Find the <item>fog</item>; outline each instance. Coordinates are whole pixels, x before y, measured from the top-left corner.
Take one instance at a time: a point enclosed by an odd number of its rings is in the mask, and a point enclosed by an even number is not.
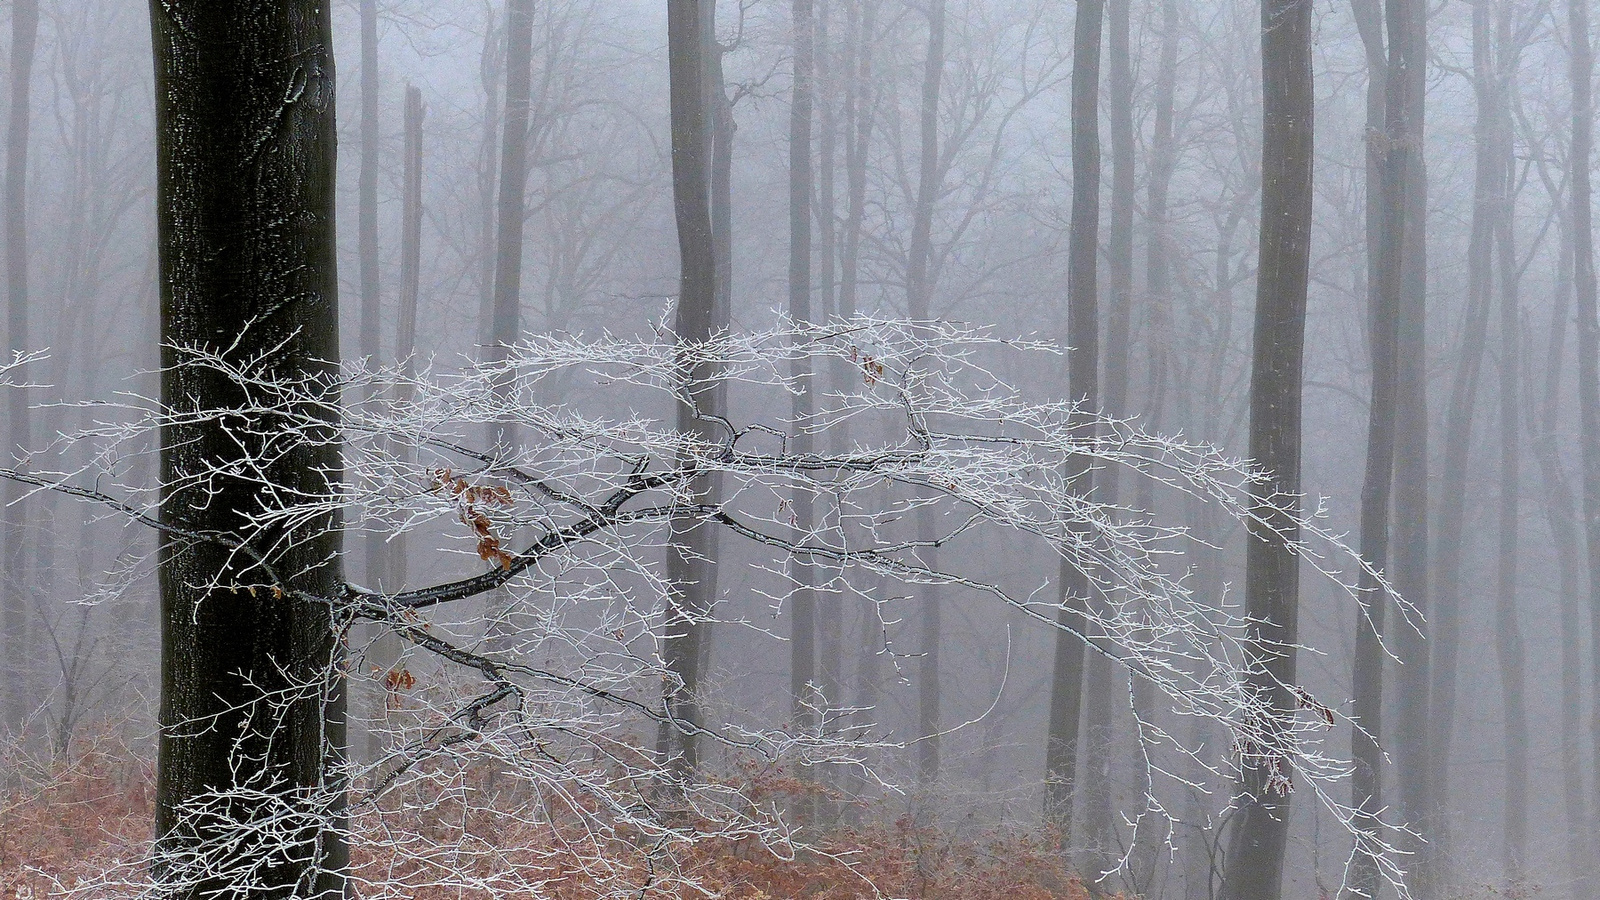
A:
[[[1027,871],[1017,846],[1081,874],[1095,896],[1222,897],[1240,766],[1251,750],[1230,716],[1233,683],[1208,679],[1217,658],[1240,666],[1246,610],[1248,478],[1221,475],[1248,457],[1263,189],[1261,8],[1241,0],[815,0],[804,257],[797,282],[793,217],[797,2],[721,0],[714,30],[729,121],[720,121],[713,75],[703,173],[719,266],[707,334],[755,335],[720,359],[721,387],[672,389],[653,379],[685,333],[669,72],[667,5],[639,0],[541,0],[533,5],[525,192],[506,206],[507,14],[502,0],[378,0],[366,42],[357,1],[333,4],[338,343],[351,430],[327,495],[346,579],[376,597],[490,573],[569,521],[545,510],[529,471],[588,497],[635,460],[651,472],[723,434],[683,408],[709,403],[769,469],[728,457],[689,470],[671,503],[711,503],[789,537],[765,543],[708,525],[675,539],[634,524],[537,564],[495,593],[426,609],[430,627],[486,654],[578,673],[663,713],[618,726],[674,773],[680,753],[729,786],[756,770],[798,840],[858,858],[864,882],[826,896],[982,896],[1027,888],[1065,897],[1083,886]],[[1364,722],[1378,742],[1384,896],[1593,896],[1600,810],[1595,608],[1585,523],[1600,503],[1600,479],[1586,488],[1580,382],[1586,332],[1572,203],[1573,94],[1567,0],[1309,1],[1316,137],[1303,379],[1302,504],[1308,529],[1299,578],[1295,732],[1313,761],[1294,771],[1281,896],[1332,896],[1362,885],[1351,740]],[[0,896],[141,896],[117,879],[74,888],[71,863],[32,855],[4,819],[71,805],[90,832],[150,838],[144,807],[49,791],[95,765],[118,767],[118,790],[153,791],[163,673],[159,533],[140,518],[163,508],[159,449],[182,404],[163,388],[155,66],[147,9],[116,0],[42,0],[28,91],[19,92],[16,3],[2,9],[7,100],[6,360],[38,354],[0,376],[0,465],[6,473]],[[928,470],[890,476],[873,449],[910,447],[922,432],[1005,431],[1059,401],[1060,435],[1077,437],[1085,358],[1101,449],[1036,459],[1042,471],[1094,470],[1096,516],[1148,531],[1148,559],[1107,537],[1100,570],[1075,562],[1071,510],[1021,528],[1023,500]],[[356,794],[414,756],[434,765],[480,670],[364,622],[344,631]],[[1367,201],[1399,145],[1416,180],[1395,259],[1398,389],[1391,480],[1377,509],[1389,553],[1360,567],[1383,257],[1383,210]],[[1425,13],[1424,130],[1384,131],[1384,12]],[[1064,808],[1048,809],[1047,752],[1074,564],[1095,607],[1083,622]],[[392,887],[365,875],[359,896],[421,896],[415,885],[485,897],[532,883],[563,897],[560,876],[498,881],[432,853]],[[1074,112],[1075,18],[1105,6],[1090,195]],[[1095,349],[1070,321],[1073,229],[1091,196]],[[1160,573],[1218,634],[1218,649],[1189,649],[1138,586]],[[737,731],[713,749],[683,749],[667,736],[677,702]],[[1382,720],[1357,702],[1358,632],[1379,623]],[[755,889],[683,849],[661,864],[719,897]],[[685,673],[674,603],[686,583],[714,588]],[[1233,507],[1185,481],[1172,441],[1231,488]],[[797,546],[875,540],[861,574]],[[581,704],[553,688],[520,701],[552,722]],[[82,844],[81,858],[130,860],[147,851],[110,837]],[[688,891],[620,877],[570,896]],[[1001,861],[963,883],[950,860],[977,846]],[[907,426],[885,384],[934,411]],[[407,87],[420,93],[420,145],[407,137]],[[524,216],[507,283],[506,209]],[[899,876],[873,866],[881,844],[898,845]],[[409,443],[411,397],[432,438]],[[817,475],[795,460],[861,458]],[[928,81],[933,31],[942,29],[942,68]],[[482,454],[449,456],[445,436]],[[660,686],[682,675],[690,701]]]

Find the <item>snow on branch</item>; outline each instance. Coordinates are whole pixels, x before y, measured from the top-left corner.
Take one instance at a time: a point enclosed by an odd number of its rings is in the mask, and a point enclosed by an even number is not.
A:
[[[274,568],[286,548],[333,509],[348,531],[409,539],[409,576],[403,584],[348,584],[340,597],[304,597],[333,606],[358,655],[349,668],[404,701],[385,754],[355,770],[351,827],[403,851],[420,883],[464,885],[500,893],[535,890],[572,858],[615,893],[638,893],[641,871],[660,884],[693,880],[680,855],[706,838],[750,838],[780,856],[796,850],[779,805],[744,793],[738,780],[708,776],[664,791],[668,769],[649,741],[664,728],[697,735],[735,758],[864,767],[868,749],[894,744],[829,697],[809,732],[730,714],[687,722],[663,702],[663,686],[679,677],[662,662],[667,550],[692,522],[767,561],[761,589],[780,608],[796,591],[795,567],[814,567],[827,589],[864,604],[881,603],[887,583],[911,594],[927,585],[1019,611],[1043,629],[1065,628],[1164,696],[1174,715],[1213,721],[1232,737],[1228,753],[1183,745],[1154,723],[1140,720],[1154,811],[1163,786],[1186,787],[1183,759],[1230,778],[1247,758],[1281,773],[1278,790],[1306,784],[1400,885],[1404,877],[1394,829],[1364,833],[1333,791],[1351,767],[1323,744],[1338,709],[1292,684],[1304,708],[1286,719],[1246,684],[1250,624],[1226,597],[1197,594],[1185,554],[1196,540],[1186,529],[1084,492],[1073,473],[1107,469],[1210,504],[1238,522],[1252,522],[1251,492],[1266,482],[1246,461],[1215,448],[1097,415],[1093,437],[1075,425],[1090,413],[1065,400],[1033,397],[1001,374],[1007,367],[1057,365],[1058,347],[957,324],[857,318],[808,327],[781,320],[771,328],[686,344],[665,331],[641,337],[541,335],[514,346],[502,364],[453,368],[422,359],[387,368],[349,364],[337,378],[284,378],[270,353],[242,359],[228,349],[180,348],[181,363],[232,383],[236,402],[223,409],[164,406],[136,397],[105,406],[105,423],[57,442],[80,465],[0,471],[0,475],[78,496],[185,541],[216,542],[237,556],[212,588],[294,595],[293,574]],[[506,848],[462,840],[446,849],[395,824],[395,810],[478,805],[476,780],[490,770],[513,786],[507,823],[540,865],[501,867]],[[165,424],[205,420],[253,452],[226,467],[195,458],[167,486],[137,482],[133,459]],[[176,509],[156,517],[158,496],[180,487],[209,496],[234,479],[255,483],[267,499],[228,534],[189,529]],[[1314,515],[1299,520],[1295,549],[1359,603],[1394,603],[1414,628],[1415,613],[1396,596],[1364,597],[1352,585],[1363,562]],[[346,468],[333,493],[307,493],[282,480],[276,464],[285,451],[308,442],[338,442]],[[1002,582],[962,567],[963,554],[926,552],[983,538],[1035,549],[1040,577]],[[1087,575],[1096,597],[1066,599],[1080,617],[1062,622],[1059,587],[1044,585],[1062,559]],[[411,649],[372,668],[361,661],[375,641],[352,626],[372,621]],[[815,441],[829,450],[800,454],[789,449],[797,432],[832,438],[848,428],[849,440]],[[786,396],[803,389],[817,394],[812,417],[793,421]],[[938,533],[920,538],[904,524],[925,507],[937,509]],[[729,391],[726,416],[694,407],[715,386]],[[812,497],[817,518],[806,528],[793,513],[796,494]],[[682,404],[705,426],[686,433],[674,426]],[[802,356],[819,375],[805,385],[790,376]],[[722,615],[716,607],[690,611],[707,623]],[[702,493],[705,475],[719,479],[715,497]],[[292,832],[304,823],[265,818]],[[487,442],[493,428],[516,441]]]

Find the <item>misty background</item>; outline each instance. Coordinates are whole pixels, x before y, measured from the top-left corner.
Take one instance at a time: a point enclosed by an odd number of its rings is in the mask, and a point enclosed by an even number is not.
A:
[[[1524,882],[1578,897],[1594,838],[1591,653],[1583,602],[1571,245],[1564,205],[1570,113],[1565,22],[1548,1],[1482,0],[1433,6],[1428,19],[1426,345],[1433,608],[1459,609],[1458,702],[1447,757],[1450,878],[1464,885]],[[1126,414],[1150,430],[1214,442],[1243,456],[1261,168],[1259,9],[1243,0],[1131,0],[1134,268],[1119,288],[1102,259],[1103,328],[1125,310],[1127,364]],[[93,401],[155,391],[157,321],[150,39],[143,5],[109,0],[44,0],[35,68],[28,195],[29,347],[50,349],[30,392],[35,447],[100,415]],[[520,314],[525,331],[636,334],[667,327],[679,276],[669,167],[664,5],[646,0],[542,0],[537,5]],[[1072,5],[1042,0],[949,0],[928,290],[930,315],[1064,342],[1068,219],[1074,172],[1069,157]],[[437,368],[470,367],[488,341],[505,63],[501,4],[480,0],[380,0],[376,31],[378,361],[395,356],[405,86],[417,86],[424,104],[421,267],[416,352]],[[859,313],[906,317],[910,219],[917,197],[927,13],[920,0],[819,0],[816,210],[827,222],[813,249],[814,310],[837,314],[842,282],[853,279]],[[24,658],[6,660],[5,678],[29,685],[31,727],[57,744],[111,724],[138,746],[152,735],[157,669],[152,536],[71,500],[36,495],[8,514],[28,522],[25,566],[0,577],[30,598]],[[1317,0],[1316,220],[1306,363],[1305,486],[1335,531],[1356,531],[1370,375],[1366,198],[1368,61],[1349,2]],[[952,820],[1038,821],[1053,636],[993,607],[954,602],[944,608],[940,691],[947,734],[932,793]],[[766,327],[786,305],[789,9],[773,0],[723,0],[717,13],[733,119],[733,326]],[[357,4],[337,2],[341,324],[345,355],[361,357],[358,215],[363,65]],[[1356,609],[1322,578],[1303,579],[1301,680],[1318,698],[1348,711]],[[786,714],[787,659],[738,627],[720,626],[712,680],[741,707]],[[1314,802],[1296,799],[1286,895],[1337,888],[1349,839]],[[1157,516],[1198,528],[1193,575],[1211,598],[1242,597],[1243,531],[1165,499]],[[901,740],[917,736],[916,598],[900,599],[888,639],[907,656],[877,673],[878,721]],[[731,617],[782,631],[754,551],[740,546],[724,562],[719,590]],[[1135,816],[1145,787],[1127,704],[1115,712],[1106,772],[1114,810]],[[1465,434],[1458,591],[1440,594],[1445,454]],[[1052,582],[1057,562],[991,542],[976,553],[979,570],[1029,593]],[[1163,252],[1151,253],[1151,162],[1159,151],[1171,158]],[[864,180],[859,259],[847,274],[841,254],[852,165]],[[1475,148],[1495,139],[1510,190],[1485,198],[1475,181]],[[858,684],[867,613],[845,609],[843,683]],[[1197,828],[1227,805],[1230,784],[1197,772]],[[1037,390],[1066,391],[1065,363],[997,373]],[[1175,53],[1170,142],[1157,136],[1162,48]],[[1472,241],[1475,202],[1505,224],[1492,263]],[[1182,857],[1162,853],[1152,895],[1185,896]],[[863,159],[847,146],[846,95],[871,127]],[[1507,797],[1527,801],[1526,846],[1507,845]],[[1507,102],[1485,120],[1482,53]],[[1507,771],[1508,727],[1527,738],[1527,770]],[[1505,522],[1516,528],[1510,598],[1501,589]],[[1521,634],[1521,658],[1497,655],[1495,637],[1509,625]],[[882,765],[904,783],[917,780],[911,751]],[[1470,291],[1474,261],[1493,271],[1493,291]],[[1475,52],[1472,16],[1481,7],[1494,27]],[[574,383],[589,409],[624,402]],[[873,51],[869,81],[852,83],[863,45]],[[360,581],[365,549],[350,540],[348,571]],[[1507,705],[1507,675],[1525,679],[1526,696]],[[1474,378],[1477,391],[1466,406],[1451,401]],[[1100,241],[1112,201],[1108,177]],[[1156,266],[1171,284],[1151,287]]]

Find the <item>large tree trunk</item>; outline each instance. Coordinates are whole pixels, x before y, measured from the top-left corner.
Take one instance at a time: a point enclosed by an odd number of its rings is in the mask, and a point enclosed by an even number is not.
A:
[[[1073,186],[1069,242],[1067,332],[1070,396],[1076,405],[1071,417],[1075,437],[1088,442],[1095,438],[1098,407],[1098,317],[1097,276],[1100,179],[1100,148],[1098,114],[1099,67],[1105,0],[1081,0],[1076,11],[1072,81],[1071,153]],[[1059,570],[1060,628],[1056,633],[1049,722],[1046,743],[1045,817],[1064,836],[1070,832],[1073,794],[1077,786],[1077,761],[1087,625],[1084,613],[1091,600],[1091,581],[1087,572],[1063,559]],[[1069,476],[1076,492],[1086,496],[1092,493],[1094,473],[1085,459],[1073,462]]]
[[[10,97],[5,178],[5,253],[8,343],[11,354],[37,349],[29,346],[28,241],[26,190],[31,112],[31,79],[39,21],[38,0],[18,0],[13,8]],[[28,583],[23,564],[26,538],[23,484],[8,480],[0,494],[0,585],[0,629],[4,643],[0,658],[0,680],[5,681],[0,698],[0,734],[20,728],[27,713],[29,683],[32,675],[27,664]],[[21,389],[7,392],[7,428],[0,432],[0,453],[7,455],[31,448],[32,438],[28,393]]]
[[[339,362],[334,222],[335,90],[329,5],[313,0],[280,0],[252,6],[249,14],[213,0],[164,0],[150,4],[155,60],[162,341],[162,401],[171,408],[246,409],[250,401],[238,386],[212,371],[183,366],[183,347],[217,347],[217,334],[235,341],[225,355],[248,367],[271,347],[266,375],[288,379],[336,377]],[[297,533],[256,534],[250,542],[286,580],[285,584],[218,544],[191,542],[164,532],[160,546],[162,668],[156,821],[157,877],[171,887],[164,897],[199,898],[250,890],[252,897],[343,897],[347,854],[339,824],[344,812],[339,762],[344,740],[340,644],[329,606],[282,593],[290,588],[323,598],[340,595],[338,516],[331,511],[297,527]],[[334,495],[341,465],[334,421],[322,439],[285,443],[264,427],[228,434],[218,416],[205,416],[167,426],[161,431],[161,519],[189,531],[246,532],[248,511],[273,506],[276,489],[301,497]],[[262,457],[267,442],[276,444],[261,477],[194,477]],[[300,411],[311,418],[329,415],[321,406]]]
[[[1262,0],[1263,168],[1259,260],[1249,413],[1250,456],[1269,476],[1254,488],[1246,564],[1246,612],[1251,617],[1248,688],[1277,717],[1294,715],[1298,621],[1298,560],[1291,543],[1298,537],[1302,419],[1303,351],[1313,195],[1312,191],[1314,99],[1311,55],[1312,5],[1304,0]],[[1281,780],[1289,777],[1284,760],[1269,752],[1244,758],[1226,861],[1223,895],[1228,900],[1276,900],[1280,895],[1288,828],[1289,795]]]
[[[675,329],[679,342],[702,342],[711,337],[717,293],[716,274],[717,263],[710,208],[711,133],[706,88],[707,31],[704,4],[713,0],[686,0],[668,5],[668,37],[673,195],[680,256],[680,277]],[[662,662],[672,677],[665,683],[664,700],[670,723],[664,723],[658,734],[658,748],[674,779],[682,784],[693,778],[701,756],[694,732],[699,720],[698,689],[708,598],[701,593],[697,560],[711,531],[690,519],[673,520],[673,539],[668,551],[668,575],[672,585],[666,606]],[[716,438],[703,415],[714,401],[709,368],[702,364],[689,370],[687,400],[676,405],[677,428],[684,433],[708,440]],[[696,492],[706,491],[704,475],[691,486]]]

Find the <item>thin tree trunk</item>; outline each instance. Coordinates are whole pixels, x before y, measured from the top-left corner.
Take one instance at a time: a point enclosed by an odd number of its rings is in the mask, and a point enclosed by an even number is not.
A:
[[[1408,28],[1392,39],[1403,60],[1402,101],[1410,159],[1406,169],[1405,227],[1402,251],[1399,319],[1391,575],[1393,585],[1426,623],[1431,621],[1428,545],[1429,488],[1426,318],[1427,314],[1427,178],[1424,152],[1427,42],[1427,6],[1424,0],[1406,0]],[[1395,628],[1394,646],[1403,664],[1395,670],[1393,746],[1399,818],[1426,836],[1432,833],[1432,789],[1427,765],[1431,644],[1420,629],[1403,624]],[[1415,853],[1418,890],[1427,896],[1434,879],[1426,863],[1432,844],[1415,842],[1408,848]]]
[[[1583,510],[1588,564],[1592,678],[1591,697],[1600,697],[1600,313],[1597,308],[1591,204],[1592,200],[1590,165],[1592,156],[1594,115],[1592,93],[1593,58],[1587,1],[1569,0],[1570,77],[1572,88],[1572,144],[1569,156],[1574,260],[1574,282],[1578,321],[1577,354],[1583,476]],[[1600,767],[1600,714],[1591,718],[1591,741],[1596,767]],[[1600,817],[1600,780],[1596,778],[1591,813]],[[1591,824],[1591,833],[1600,834]]]
[[[500,128],[502,108],[499,96],[500,84],[506,62],[503,44],[504,29],[496,24],[491,3],[485,0],[487,17],[485,38],[480,58],[480,75],[484,91],[484,122],[478,176],[478,201],[480,205],[479,238],[480,253],[478,278],[480,294],[477,321],[477,342],[480,347],[488,347],[492,342],[492,326],[494,303],[494,278],[497,258],[495,220]]]
[[[1108,315],[1104,359],[1106,386],[1103,408],[1108,415],[1127,415],[1130,374],[1135,173],[1133,118],[1133,78],[1130,39],[1131,20],[1129,0],[1106,0],[1108,91],[1112,181],[1107,255],[1108,269]],[[1121,854],[1111,801],[1112,763],[1115,753],[1114,713],[1125,705],[1111,660],[1095,653],[1085,660],[1083,764],[1085,768],[1083,838],[1092,848],[1090,867],[1098,871],[1108,870]],[[1118,480],[1114,469],[1096,475],[1095,498],[1112,505],[1119,502]]]
[[[1443,889],[1444,861],[1450,849],[1450,751],[1453,740],[1458,675],[1459,637],[1462,618],[1461,579],[1469,457],[1490,314],[1491,273],[1489,266],[1493,245],[1497,169],[1488,138],[1493,119],[1493,80],[1489,54],[1489,24],[1487,12],[1480,3],[1473,13],[1474,49],[1474,78],[1478,96],[1475,187],[1468,251],[1468,303],[1445,422],[1444,455],[1441,476],[1436,572],[1439,602],[1433,612],[1434,661],[1431,691],[1429,782],[1433,791],[1431,816],[1435,827],[1429,835],[1428,868],[1435,891]]]
[[[687,0],[668,6],[669,67],[674,208],[680,254],[680,280],[675,329],[680,343],[703,342],[711,337],[716,299],[716,256],[710,205],[711,124],[707,104],[707,31],[704,4],[713,0]],[[664,688],[664,704],[671,723],[663,723],[657,742],[672,777],[681,785],[694,778],[700,762],[700,748],[693,732],[699,722],[700,659],[707,599],[698,591],[696,552],[707,530],[691,520],[673,519],[673,537],[668,552],[668,575],[673,587],[668,595],[663,640],[663,664],[671,675]],[[687,372],[689,402],[676,404],[679,431],[703,439],[715,438],[702,414],[712,401],[708,366],[698,363]],[[692,488],[704,491],[703,477]]]
[[[335,120],[330,6],[316,0],[274,0],[248,16],[215,0],[163,0],[150,5],[154,42],[162,342],[162,401],[172,407],[249,408],[242,389],[213,370],[184,366],[183,347],[214,346],[216,334],[238,336],[225,356],[251,366],[271,347],[271,376],[333,380],[338,374],[338,320],[334,230]],[[156,810],[156,878],[171,888],[163,896],[197,899],[246,891],[245,877],[257,881],[251,895],[343,898],[348,854],[342,829],[344,716],[341,645],[329,605],[295,596],[337,597],[342,586],[339,517],[330,511],[283,533],[252,538],[284,584],[224,547],[161,535],[158,563],[161,588],[162,669]],[[161,429],[160,519],[191,532],[241,533],[247,511],[273,507],[275,489],[298,496],[332,496],[342,475],[336,423],[328,421],[323,439],[287,444],[263,427],[245,442],[208,415]],[[246,460],[272,460],[262,479],[218,476],[191,481],[200,472],[228,472]],[[262,154],[255,122],[273,121],[272,152]],[[332,415],[320,404],[297,412],[314,421]],[[237,841],[258,826],[270,829],[259,841]],[[272,591],[234,587],[264,581]],[[233,795],[225,806],[214,802],[217,792]],[[196,803],[218,812],[196,816]]]
[[[931,0],[928,9],[929,25],[927,49],[922,81],[919,126],[919,168],[916,200],[914,204],[906,280],[908,316],[914,321],[926,321],[931,317],[932,283],[930,272],[932,222],[940,184],[938,114],[945,64],[946,0]],[[940,723],[942,719],[940,654],[942,638],[942,601],[938,585],[923,585],[923,610],[918,618],[921,653],[918,675],[918,751],[917,768],[919,781],[926,786],[938,777],[941,761]],[[931,507],[922,507],[916,515],[917,541],[923,545],[922,563],[929,568],[937,568],[936,528]]]
[[[1262,0],[1263,168],[1257,296],[1249,414],[1250,456],[1269,476],[1254,488],[1246,564],[1246,613],[1251,618],[1248,685],[1257,700],[1275,716],[1294,716],[1298,625],[1298,559],[1291,546],[1298,535],[1304,334],[1309,262],[1313,159],[1312,5],[1304,0]],[[1277,900],[1281,895],[1290,808],[1285,761],[1270,751],[1246,756],[1239,781],[1224,883],[1227,900]]]
[[[733,260],[732,221],[732,165],[733,143],[736,131],[732,105],[728,97],[723,65],[725,51],[716,38],[715,2],[704,4],[708,103],[711,124],[710,210],[715,262],[715,285],[710,334],[726,333],[731,323]],[[718,594],[721,540],[719,531],[697,532],[699,560],[694,581],[708,608]],[[700,672],[709,672],[716,641],[714,622],[703,622],[699,645]],[[728,407],[728,383],[719,379],[708,397],[713,414],[725,417]],[[712,502],[721,502],[723,478],[719,472],[708,477],[706,497]]]
[[[488,339],[482,351],[486,365],[503,363],[522,331],[521,298],[522,263],[528,175],[528,140],[531,126],[532,56],[534,0],[505,0],[506,39],[505,112],[499,169],[499,188],[495,217],[497,223],[492,303]],[[510,596],[504,588],[485,594],[482,618],[486,642],[492,650],[505,650],[514,631]],[[503,419],[486,424],[484,441],[487,451],[497,456],[514,457],[519,443],[516,422]],[[495,387],[501,393],[509,387],[503,378]]]
[[[1104,0],[1082,0],[1076,10],[1072,83],[1071,153],[1073,186],[1069,242],[1067,332],[1070,396],[1075,405],[1070,418],[1075,437],[1086,442],[1095,439],[1098,407],[1098,327],[1097,266],[1100,192],[1100,151],[1098,107],[1100,49],[1105,7]],[[1073,794],[1077,787],[1077,758],[1080,743],[1079,716],[1083,702],[1084,640],[1089,638],[1085,613],[1092,600],[1089,573],[1063,559],[1059,571],[1061,608],[1056,636],[1046,757],[1045,817],[1066,836],[1071,832]],[[1094,491],[1094,472],[1085,459],[1076,459],[1069,474],[1074,491],[1087,497]]]
[[[1515,170],[1512,124],[1507,85],[1502,81],[1498,88],[1492,140],[1496,174],[1496,210],[1494,231],[1500,282],[1500,335],[1499,374],[1500,452],[1495,650],[1501,673],[1505,757],[1503,863],[1506,878],[1513,884],[1521,883],[1527,854],[1527,808],[1526,774],[1528,747],[1525,674],[1525,649],[1518,616],[1517,559],[1519,536],[1520,464],[1518,438],[1520,434],[1518,404],[1521,399],[1520,310],[1513,210]],[[1501,53],[1510,52],[1510,9],[1502,8],[1498,28]]]
[[[1179,42],[1178,23],[1178,0],[1161,0],[1161,41],[1154,86],[1154,121],[1150,148],[1146,211],[1146,291],[1149,298],[1149,336],[1146,342],[1149,390],[1165,397],[1169,379],[1169,360],[1173,344],[1171,306],[1173,298],[1170,256],[1172,249],[1169,196],[1177,154],[1174,136],[1174,126]],[[1180,844],[1182,881],[1187,896],[1199,899],[1201,885],[1210,886],[1209,840],[1200,825],[1206,818],[1200,807],[1198,792],[1188,792],[1183,814],[1190,827],[1184,831]],[[1222,576],[1218,562],[1201,563],[1202,577],[1214,577],[1219,584]],[[1199,530],[1201,517],[1197,500],[1187,504],[1191,526]],[[1151,423],[1158,430],[1165,421]],[[1169,875],[1166,885],[1174,883]]]
[[[816,73],[819,117],[816,217],[818,250],[817,265],[821,288],[818,321],[825,322],[837,316],[837,146],[838,142],[836,49],[831,39],[832,4],[827,0],[820,0],[817,10]],[[818,595],[818,673],[820,691],[830,704],[840,705],[842,701],[843,612],[842,597],[838,590],[830,589]],[[843,453],[849,446],[849,436],[845,421],[829,427],[830,450]],[[830,389],[839,390],[848,375],[847,365],[841,357],[832,361],[829,376]],[[830,579],[843,578],[842,570],[836,569],[830,573]]]
[[[359,353],[375,363],[379,356],[380,283],[377,214],[377,187],[379,156],[379,93],[377,39],[377,0],[360,0],[359,11],[361,68],[360,89],[360,161],[358,179],[358,245],[360,302],[359,313]],[[369,580],[381,565],[381,560],[369,556],[367,567]],[[372,551],[375,546],[369,537],[367,550]]]
[[[485,358],[491,364],[505,361],[510,347],[521,333],[521,282],[526,190],[529,172],[527,156],[531,114],[531,66],[533,30],[533,0],[506,0],[506,32],[507,38],[505,112],[497,209],[497,231],[491,324]],[[510,423],[491,423],[487,443],[498,452],[505,452],[516,445],[515,426]]]
[[[28,230],[26,192],[31,114],[31,79],[39,21],[38,0],[17,0],[13,8],[10,96],[5,179],[5,256],[7,299],[7,327],[9,350],[14,354],[37,349],[29,346]],[[9,479],[0,493],[0,544],[0,573],[0,627],[4,643],[0,679],[5,682],[0,699],[0,735],[21,727],[27,711],[29,683],[32,675],[26,659],[29,594],[29,579],[24,571],[27,511],[23,506],[23,485]],[[3,455],[25,452],[33,442],[29,397],[25,390],[11,390],[7,399],[8,426],[3,435]]]
[[[415,351],[420,285],[422,205],[422,127],[424,111],[420,89],[408,84],[405,93],[401,247],[398,319],[394,352],[403,377],[394,392],[394,399],[401,405],[410,403],[414,397]],[[385,565],[375,582],[387,591],[402,591],[408,576],[408,532],[398,531],[389,536],[384,557]],[[403,649],[400,636],[384,630],[373,641],[366,653],[367,667],[382,677],[398,665]],[[367,734],[367,760],[377,760],[385,748],[384,735],[380,730],[369,728]],[[386,687],[373,716],[385,716],[390,699]],[[415,453],[402,449],[408,462],[415,464]]]
[[[851,0],[852,8],[859,10],[859,27],[853,38],[855,45],[855,69],[850,80],[845,103],[845,116],[850,133],[846,148],[847,209],[841,249],[840,288],[838,306],[841,317],[851,317],[859,311],[860,254],[865,217],[867,185],[867,160],[875,119],[876,97],[873,79],[873,54],[876,38],[876,16],[878,0]]]
[[[1583,791],[1584,774],[1580,732],[1582,713],[1582,651],[1581,552],[1577,538],[1578,518],[1567,477],[1559,460],[1559,435],[1562,425],[1561,391],[1568,321],[1572,313],[1572,243],[1569,210],[1560,216],[1562,227],[1556,291],[1545,363],[1545,382],[1542,397],[1534,397],[1530,384],[1526,423],[1544,488],[1544,510],[1559,564],[1561,624],[1561,757],[1566,825],[1565,831],[1568,871],[1574,900],[1584,897],[1588,870],[1583,834],[1587,826],[1587,800]]]
[[[1360,551],[1371,567],[1387,568],[1399,366],[1398,351],[1406,221],[1407,166],[1412,135],[1408,133],[1404,97],[1408,60],[1397,37],[1408,32],[1404,0],[1387,0],[1385,12],[1389,41],[1386,51],[1376,30],[1377,3],[1355,3],[1369,62],[1368,229],[1368,251],[1375,254],[1369,291],[1369,328],[1372,362],[1367,454],[1360,514]],[[1360,583],[1366,614],[1357,616],[1355,642],[1352,753],[1356,765],[1352,780],[1354,820],[1365,832],[1378,833],[1383,802],[1382,780],[1383,636],[1387,600],[1376,577],[1363,570]],[[1378,869],[1376,857],[1358,844],[1345,896],[1373,897],[1377,889]]]
[[[849,52],[843,106],[846,210],[841,232],[838,307],[838,315],[846,319],[858,313],[861,245],[865,218],[867,159],[874,120],[875,95],[871,81],[877,0],[846,0]],[[883,640],[877,607],[863,604],[852,705],[864,712],[855,717],[859,724],[881,723],[881,670],[879,654]],[[842,362],[833,374],[835,391],[855,390],[857,374]],[[859,796],[868,790],[870,781],[860,772],[851,781],[852,792]],[[853,822],[859,819],[859,804],[846,807],[846,814]],[[847,446],[848,435],[841,434],[840,450]]]
[[[814,97],[814,9],[812,0],[794,0],[791,6],[793,37],[793,75],[789,128],[789,230],[788,313],[797,328],[805,328],[812,321],[812,233],[811,212],[813,179],[811,138]],[[792,723],[803,732],[817,725],[816,667],[817,599],[814,570],[808,561],[795,558],[790,561],[791,575],[797,585],[792,600],[790,691]],[[813,439],[808,429],[813,407],[813,373],[810,359],[797,354],[791,372],[797,390],[793,398],[790,446],[795,454],[807,455],[813,452]],[[802,485],[792,494],[795,528],[802,537],[813,528],[814,510],[812,495]]]
[[[381,310],[380,266],[377,217],[377,187],[379,160],[379,87],[376,0],[359,0],[361,70],[360,87],[360,153],[358,183],[359,343],[359,354],[373,364],[379,363],[381,355],[379,329]],[[385,572],[387,547],[382,533],[374,529],[367,532],[364,542],[365,576],[367,583],[381,590],[384,586],[381,580]]]

